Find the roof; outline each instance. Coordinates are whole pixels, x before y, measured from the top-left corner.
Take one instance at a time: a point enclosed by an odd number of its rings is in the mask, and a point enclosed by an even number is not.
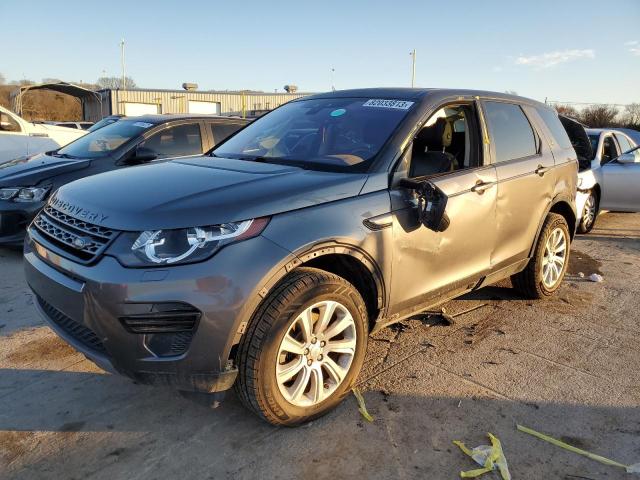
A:
[[[150,92],[165,93],[188,94],[215,94],[222,95],[226,94],[233,95],[239,95],[244,94],[247,96],[255,96],[276,95],[297,97],[307,95],[311,95],[314,93],[304,92],[268,92],[258,91],[236,90],[195,90],[173,89],[155,89],[143,88],[121,89],[114,89],[109,88],[105,89],[97,90],[98,93],[108,92],[112,91],[129,92]]]
[[[210,119],[238,122],[245,122],[247,123],[251,120],[238,117],[221,116],[206,114],[151,114],[139,116],[131,116],[123,117],[121,121],[137,121],[155,124],[159,124],[177,120],[202,119]]]
[[[466,96],[473,96],[488,97],[529,103],[534,105],[552,108],[538,101],[524,97],[508,94],[496,92],[478,90],[460,89],[434,88],[396,88],[383,87],[379,88],[370,88],[343,90],[323,93],[307,96],[296,101],[301,101],[320,98],[378,98],[398,100],[410,100],[417,101],[429,95],[438,94],[449,96],[453,95]]]

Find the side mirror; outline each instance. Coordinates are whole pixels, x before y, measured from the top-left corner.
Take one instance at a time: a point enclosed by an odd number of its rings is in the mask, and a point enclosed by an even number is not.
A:
[[[619,156],[615,159],[618,163],[625,164],[636,163],[636,157],[635,153],[639,152],[636,150],[637,151],[624,153]]]
[[[144,147],[137,147],[131,156],[128,158],[127,163],[134,164],[146,163],[147,162],[152,161],[158,158],[158,154],[152,150],[148,148]]]
[[[450,220],[446,213],[446,207],[448,199],[445,193],[430,181],[415,181],[407,179],[401,179],[399,183],[400,186],[414,190],[418,196],[419,220],[425,227],[437,232],[443,232],[450,226]]]

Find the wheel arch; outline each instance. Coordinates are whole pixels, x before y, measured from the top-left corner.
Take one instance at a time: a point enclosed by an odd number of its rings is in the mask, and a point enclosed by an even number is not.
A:
[[[540,235],[545,221],[549,213],[556,213],[562,215],[568,224],[571,241],[574,238],[577,226],[577,218],[576,213],[571,203],[567,198],[559,197],[554,200],[547,208],[545,214],[541,217],[534,240],[529,251],[529,257],[532,256]]]

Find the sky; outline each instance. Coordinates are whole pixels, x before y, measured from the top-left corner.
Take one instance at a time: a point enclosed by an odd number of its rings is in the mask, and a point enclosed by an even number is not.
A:
[[[510,91],[539,100],[626,104],[640,101],[640,0],[579,1],[541,0],[524,2],[495,0],[421,1],[397,0],[285,2],[280,0],[260,1],[141,1],[137,0],[77,1],[0,0],[0,28],[5,45],[0,51],[0,72],[7,80],[55,78],[73,82],[94,82],[100,76],[121,76],[119,40],[125,39],[126,73],[142,88],[180,89],[183,82],[198,83],[199,89],[283,91],[284,84],[296,84],[302,92],[328,91],[334,82],[336,89],[411,85],[411,50],[416,49],[416,86]]]

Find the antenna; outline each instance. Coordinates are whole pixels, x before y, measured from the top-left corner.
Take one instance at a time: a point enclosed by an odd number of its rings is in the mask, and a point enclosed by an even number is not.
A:
[[[415,79],[416,59],[416,49],[412,49],[414,50],[410,52],[410,56],[412,56],[412,70],[411,87],[414,88],[415,86]]]

